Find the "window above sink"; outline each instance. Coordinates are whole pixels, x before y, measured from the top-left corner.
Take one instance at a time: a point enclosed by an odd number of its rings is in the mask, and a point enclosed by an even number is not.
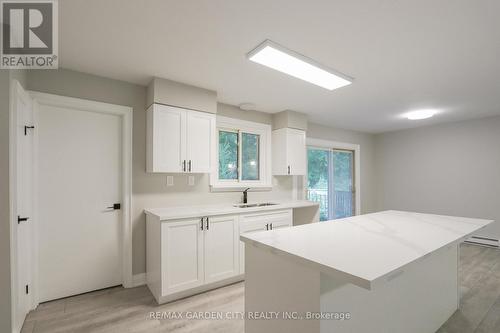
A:
[[[211,175],[210,182],[212,190],[218,191],[229,190],[227,191],[239,190],[247,187],[264,189],[272,187],[271,180],[271,125],[241,120],[221,116],[217,116],[217,132],[215,158],[214,172]]]

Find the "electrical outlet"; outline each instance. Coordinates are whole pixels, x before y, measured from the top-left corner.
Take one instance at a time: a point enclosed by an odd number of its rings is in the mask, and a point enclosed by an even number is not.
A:
[[[195,177],[193,176],[188,176],[188,185],[190,186],[194,186],[195,184]]]
[[[172,186],[174,185],[174,181],[173,176],[167,176],[166,179],[166,185],[168,186]]]

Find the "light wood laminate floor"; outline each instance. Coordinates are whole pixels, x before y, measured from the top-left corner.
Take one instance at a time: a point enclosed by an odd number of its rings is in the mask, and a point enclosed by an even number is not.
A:
[[[71,297],[42,304],[29,314],[23,328],[22,333],[93,332],[169,332],[173,333],[190,332],[243,332],[244,323],[241,319],[198,320],[182,318],[176,319],[150,319],[151,312],[171,312],[194,313],[208,311],[236,313],[244,310],[244,283],[239,283],[164,305],[157,305],[146,286],[128,289],[117,287]],[[438,333],[496,333],[500,332],[500,250],[464,244],[461,248],[460,269],[461,299],[460,309],[442,326]]]

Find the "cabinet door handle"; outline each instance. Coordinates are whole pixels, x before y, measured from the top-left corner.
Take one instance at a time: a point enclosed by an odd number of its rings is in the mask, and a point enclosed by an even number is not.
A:
[[[182,165],[182,171],[185,172],[186,170],[186,160],[183,160]]]
[[[273,230],[273,226],[271,222],[270,225],[270,230]]]
[[[201,218],[201,222],[200,226],[201,230],[204,230],[204,217]]]
[[[291,169],[289,165],[288,168],[288,175],[290,175],[291,170],[290,172]]]
[[[210,218],[206,217],[206,230],[209,230],[209,219]]]
[[[266,230],[269,230],[269,224],[266,224]]]
[[[191,172],[191,167],[192,163],[191,160],[189,160],[188,165],[188,171]]]

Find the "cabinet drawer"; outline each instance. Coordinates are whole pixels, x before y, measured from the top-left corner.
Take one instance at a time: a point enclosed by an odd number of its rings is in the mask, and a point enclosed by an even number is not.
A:
[[[291,220],[292,215],[292,211],[289,209],[286,210],[282,210],[266,212],[258,213],[252,213],[243,215],[242,214],[240,219],[241,223],[249,223],[249,222],[270,220],[283,219],[289,218]]]
[[[239,231],[240,235],[247,232],[268,231],[269,225],[272,224],[273,229],[289,227],[292,226],[293,219],[292,218],[292,212],[291,208],[286,210],[271,211],[267,212],[246,214],[240,216]],[[240,241],[240,274],[244,274],[244,243]]]

